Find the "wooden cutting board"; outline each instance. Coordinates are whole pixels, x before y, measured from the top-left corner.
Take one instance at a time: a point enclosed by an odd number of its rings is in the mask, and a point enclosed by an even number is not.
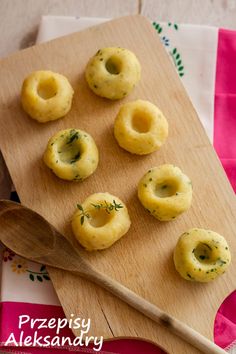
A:
[[[196,113],[169,58],[149,21],[139,16],[123,18],[19,52],[0,62],[0,146],[22,203],[40,213],[68,237],[72,237],[70,221],[77,202],[81,202],[89,195],[95,192],[106,191],[118,196],[127,204],[132,221],[132,226],[128,234],[108,250],[83,254],[97,269],[104,272],[177,318],[185,322],[209,338],[213,338],[213,323],[216,312],[224,298],[236,288],[235,258],[236,242],[235,234],[236,218],[235,197],[219,161],[200,123]],[[161,345],[170,353],[181,354],[198,352],[113,296],[89,282],[61,271],[49,269],[52,281],[67,316],[72,313],[82,317],[90,317],[92,322],[91,335],[102,335],[106,338],[129,336],[145,338]],[[224,235],[229,243],[232,254],[232,264],[226,274],[210,284],[191,283],[184,280],[175,271],[172,258],[173,250],[180,234],[192,227],[200,227],[212,229]],[[194,196],[191,209],[174,221],[161,223],[148,214],[140,204],[137,197],[137,182],[149,168],[164,163],[172,163],[180,167],[193,181]],[[170,131],[168,140],[161,150],[148,156],[134,156],[119,148],[113,136],[113,123],[120,106],[124,103],[139,98],[150,100],[163,111],[169,122]],[[135,52],[142,65],[142,79],[131,95],[120,101],[112,102],[95,96],[88,88],[84,76],[84,69],[89,58],[100,48],[107,46],[123,46]],[[42,155],[49,137],[61,128],[80,128],[90,133],[95,139],[100,152],[100,164],[95,174],[82,183],[73,183],[62,181],[52,174],[42,161]],[[21,108],[19,95],[23,80],[32,70],[49,69],[66,75],[75,89],[72,111],[63,119],[42,125],[28,118]]]

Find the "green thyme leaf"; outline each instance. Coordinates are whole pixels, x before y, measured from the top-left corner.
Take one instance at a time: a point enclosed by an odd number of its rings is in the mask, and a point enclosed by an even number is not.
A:
[[[85,224],[84,223],[84,215],[82,215],[80,221],[81,225]]]
[[[83,211],[83,209],[82,205],[78,204],[77,203],[77,208],[82,211]]]
[[[70,136],[66,144],[70,144],[74,141],[78,139],[79,139],[79,132],[74,129],[73,128],[70,132]]]

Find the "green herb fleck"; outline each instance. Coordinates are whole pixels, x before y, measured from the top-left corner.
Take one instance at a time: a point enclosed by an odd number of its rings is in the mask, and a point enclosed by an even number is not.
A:
[[[221,259],[218,259],[218,261],[220,265],[221,266],[222,266],[227,263],[227,262]]]
[[[212,248],[206,243],[201,243],[204,245],[209,249],[212,250]]]
[[[79,132],[74,129],[73,128],[70,132],[70,136],[66,144],[70,144],[74,141],[78,139],[79,139]]]
[[[74,178],[75,181],[81,181],[84,179],[81,178],[79,174],[77,174]]]
[[[187,275],[190,279],[194,279],[188,272]]]
[[[72,164],[79,160],[80,156],[80,152],[78,152],[70,162],[70,164]]]

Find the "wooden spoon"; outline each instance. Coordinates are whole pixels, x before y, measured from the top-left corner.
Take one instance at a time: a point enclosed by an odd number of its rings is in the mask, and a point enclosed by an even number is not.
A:
[[[30,260],[54,267],[69,271],[86,278],[101,286],[143,314],[159,324],[163,325],[171,332],[178,336],[204,353],[211,354],[225,354],[226,352],[202,335],[182,322],[174,318],[114,280],[94,269],[73,247],[67,239],[61,234],[48,222],[41,216],[35,212],[15,202],[4,200],[0,200],[0,239],[4,245],[19,255]]]

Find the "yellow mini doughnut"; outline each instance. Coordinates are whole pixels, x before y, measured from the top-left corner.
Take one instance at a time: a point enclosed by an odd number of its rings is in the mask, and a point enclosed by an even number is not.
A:
[[[58,177],[65,180],[82,181],[93,173],[97,167],[99,159],[98,149],[92,137],[86,132],[76,129],[66,129],[58,132],[49,140],[43,157],[45,163]]]
[[[66,77],[60,74],[49,71],[35,71],[26,78],[23,83],[21,93],[21,100],[23,108],[28,115],[39,122],[43,123],[61,118],[67,114],[71,108],[72,100],[74,92],[72,87]]]
[[[116,99],[120,99],[128,95],[140,79],[141,73],[141,66],[135,54],[125,48],[113,47],[107,47],[99,50],[89,61],[86,68],[86,79],[89,86],[93,92],[99,96],[114,100]]]
[[[225,272],[229,265],[231,260],[231,256],[228,245],[224,237],[213,231],[209,230],[194,228],[181,235],[174,251],[174,262],[176,269],[183,278],[190,281],[207,282],[214,280],[217,277]]]
[[[138,185],[138,197],[143,206],[156,218],[161,221],[167,221],[172,220],[185,211],[190,207],[192,198],[192,185],[190,179],[177,167],[170,164],[166,164],[151,169],[143,176]]]
[[[158,150],[165,141],[168,135],[168,122],[160,110],[153,104],[148,101],[140,100],[127,103],[122,106],[116,118],[114,128],[114,135],[120,146],[129,152],[140,155],[148,154]]]
[[[131,223],[127,208],[123,202],[119,198],[107,193],[97,193],[90,196],[84,201],[82,205],[78,204],[77,206],[77,210],[74,215],[72,221],[72,229],[75,236],[82,246],[89,251],[106,249],[111,246],[125,234],[126,234],[130,227]]]

